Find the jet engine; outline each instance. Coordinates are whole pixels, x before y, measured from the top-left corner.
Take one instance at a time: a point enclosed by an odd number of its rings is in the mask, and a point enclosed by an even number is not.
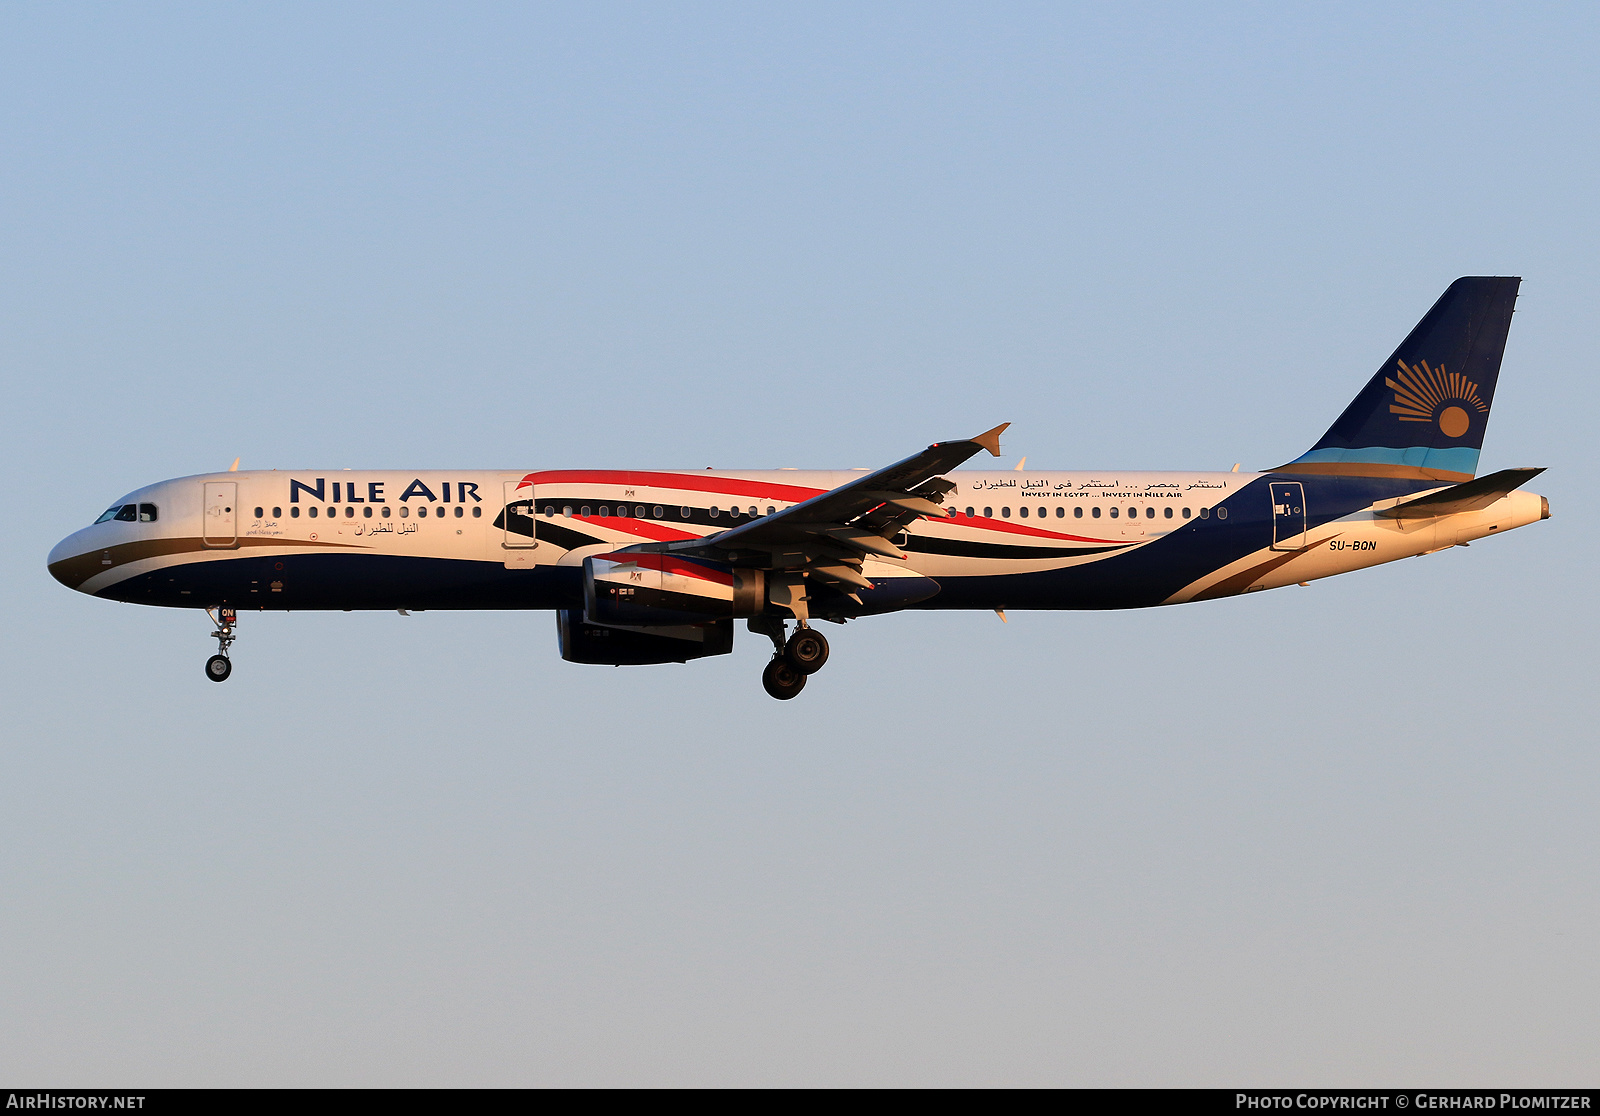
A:
[[[585,613],[589,620],[599,624],[647,626],[701,623],[705,621],[749,617],[761,614],[766,604],[765,573],[701,559],[679,557],[659,552],[609,554],[589,557],[584,562]]]
[[[579,609],[557,611],[558,640],[562,658],[571,662],[595,665],[648,665],[687,661],[691,659],[731,653],[734,639],[733,623],[731,619],[688,625],[665,626],[648,629],[609,626],[590,622]]]

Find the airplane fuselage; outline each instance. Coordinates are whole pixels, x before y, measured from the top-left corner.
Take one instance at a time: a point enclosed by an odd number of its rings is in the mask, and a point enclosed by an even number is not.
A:
[[[581,609],[583,558],[639,543],[702,538],[768,515],[859,478],[859,471],[341,471],[218,472],[163,482],[130,493],[120,504],[155,510],[88,526],[63,540],[49,558],[52,574],[70,587],[105,598],[153,605],[250,609]],[[1433,481],[1260,472],[952,471],[947,517],[916,520],[897,541],[906,558],[873,558],[862,572],[877,585],[907,578],[930,579],[934,592],[896,607],[935,609],[1112,609],[1181,603],[1294,584],[1434,551],[1534,522],[1549,513],[1541,496],[1516,490],[1484,510],[1417,520],[1378,515],[1385,502],[1444,486]]]

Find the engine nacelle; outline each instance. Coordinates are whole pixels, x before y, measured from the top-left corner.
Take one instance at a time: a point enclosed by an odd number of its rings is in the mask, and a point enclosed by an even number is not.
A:
[[[585,611],[588,619],[598,624],[627,626],[691,624],[759,615],[766,605],[766,585],[763,571],[736,568],[720,563],[652,552],[611,554],[588,557],[584,562]]]
[[[648,629],[614,627],[590,622],[578,609],[557,611],[558,638],[561,655],[566,661],[596,665],[655,665],[730,653],[733,647],[734,633],[732,619],[689,625],[671,626]]]

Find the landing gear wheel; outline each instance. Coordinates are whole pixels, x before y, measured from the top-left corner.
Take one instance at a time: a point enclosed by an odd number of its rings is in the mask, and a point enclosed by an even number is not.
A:
[[[774,657],[763,671],[762,682],[767,693],[775,699],[788,700],[799,694],[806,684],[807,676],[799,671],[786,658]]]
[[[817,672],[825,665],[829,656],[829,644],[820,632],[808,627],[804,627],[797,630],[787,643],[783,655],[793,667],[803,675],[809,675]]]
[[[227,680],[231,673],[231,661],[226,656],[219,654],[209,658],[205,665],[205,673],[209,680],[216,682],[222,682]]]

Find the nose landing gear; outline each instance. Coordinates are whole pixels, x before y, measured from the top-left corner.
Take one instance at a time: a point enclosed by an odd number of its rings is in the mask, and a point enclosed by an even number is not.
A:
[[[800,626],[792,636],[787,636],[785,621],[777,617],[762,616],[749,619],[748,627],[754,633],[767,635],[774,643],[774,656],[763,671],[762,684],[769,696],[781,700],[788,700],[798,695],[805,685],[808,677],[821,669],[829,657],[829,644],[821,633],[807,626]]]
[[[236,613],[233,608],[219,608],[214,616],[208,607],[207,612],[217,627],[212,634],[218,641],[218,653],[209,658],[204,666],[207,679],[216,682],[226,681],[231,675],[231,661],[228,655],[228,649],[235,639]]]

